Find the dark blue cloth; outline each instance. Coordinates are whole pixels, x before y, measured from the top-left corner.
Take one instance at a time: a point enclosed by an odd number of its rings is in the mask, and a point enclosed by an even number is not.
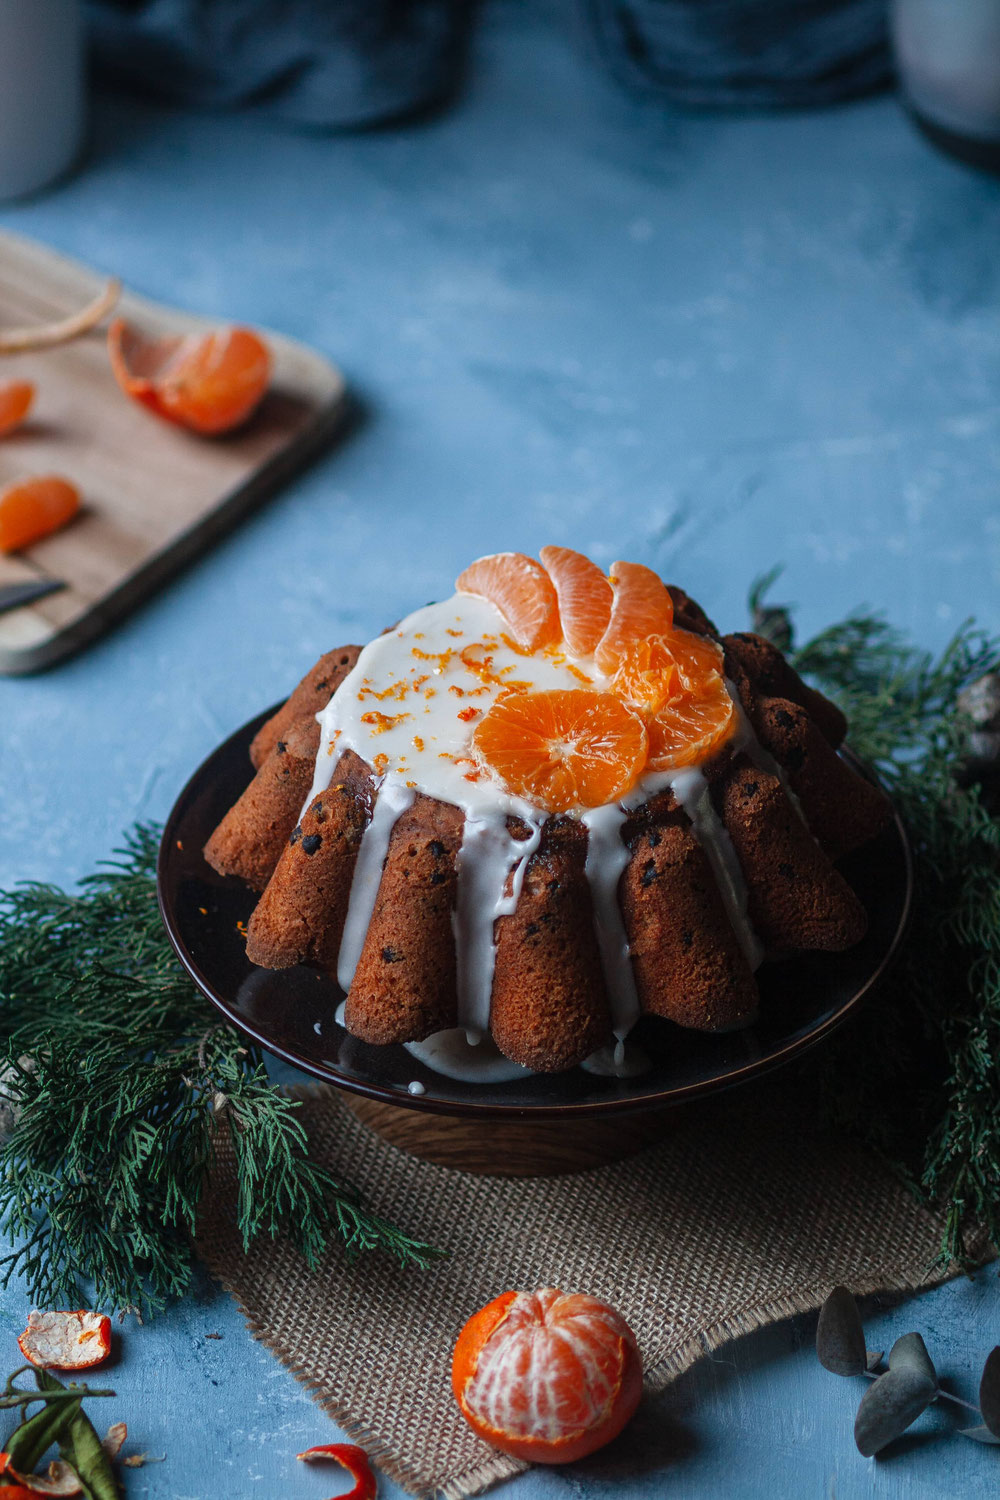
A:
[[[213,108],[254,103],[307,127],[350,127],[372,125],[437,105],[455,88],[460,71],[470,0],[87,0],[96,58],[104,75],[158,96]]]
[[[886,0],[584,0],[600,50],[618,76],[628,85],[684,103],[704,106],[758,108],[822,105],[867,93],[888,83],[891,76]]]
[[[334,128],[373,125],[435,106],[455,91],[461,75],[466,32],[476,9],[473,0],[88,0],[98,62],[106,75],[160,96],[210,108],[252,104],[277,112],[299,125]],[[823,104],[862,93],[888,81],[889,70],[884,0],[578,0],[605,61],[627,85],[691,104],[740,107]],[[572,0],[564,0],[563,13],[569,26]]]

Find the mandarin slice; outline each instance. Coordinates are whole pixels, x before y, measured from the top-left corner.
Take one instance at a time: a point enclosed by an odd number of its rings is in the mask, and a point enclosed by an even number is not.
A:
[[[254,331],[239,327],[216,330],[207,334],[148,338],[119,318],[108,329],[108,347],[113,371],[122,391],[163,417],[205,435],[217,435],[231,431],[249,418],[267,391],[271,373],[271,356],[268,347]]]
[[[615,1309],[593,1297],[544,1288],[532,1293],[507,1292],[485,1306],[466,1323],[456,1343],[452,1365],[452,1388],[463,1415],[477,1433],[500,1450],[527,1461],[553,1464],[573,1462],[605,1445],[620,1433],[638,1406],[642,1388],[642,1363],[635,1337],[627,1322]]]
[[[463,571],[455,585],[459,592],[482,598],[493,604],[507,623],[518,645],[531,652],[560,639],[557,595],[549,575],[539,563],[526,555],[518,553],[499,553],[480,558]]]
[[[80,493],[74,484],[57,475],[27,477],[8,485],[0,494],[0,552],[12,552],[20,550],[48,535],[67,523],[80,509]]]
[[[685,691],[673,697],[648,720],[649,750],[647,769],[651,771],[671,770],[700,762],[716,752],[736,730],[738,722],[733,701],[722,678],[716,675],[701,684],[697,692]]]
[[[689,690],[695,689],[699,683],[723,672],[724,654],[721,644],[713,639],[676,626],[664,639],[666,648],[677,665],[682,679]]]
[[[592,655],[609,624],[613,597],[610,583],[597,565],[584,555],[568,548],[545,546],[540,551],[541,561],[552,580],[557,594],[562,636],[571,654],[578,657]]]
[[[592,808],[616,801],[630,789],[644,767],[647,750],[647,732],[640,716],[610,694],[581,689],[509,694],[497,700],[474,730],[472,744],[479,759],[508,791],[549,812],[563,812],[575,808]]]
[[[23,422],[33,403],[35,392],[35,384],[25,381],[13,381],[0,384],[0,437],[15,430]]]
[[[595,651],[595,660],[600,671],[611,674],[634,644],[653,635],[664,635],[671,630],[673,622],[673,605],[668,590],[655,572],[644,565],[619,561],[613,564],[609,574],[614,596],[609,624]]]
[[[657,713],[673,697],[685,689],[678,666],[668,644],[671,637],[653,636],[645,640],[635,643],[621,660],[611,683],[611,691],[624,701],[646,713]]]

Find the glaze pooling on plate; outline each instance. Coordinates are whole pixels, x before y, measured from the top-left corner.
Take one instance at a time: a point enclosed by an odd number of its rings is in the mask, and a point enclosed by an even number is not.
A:
[[[309,801],[327,789],[340,755],[350,749],[375,770],[378,796],[359,851],[338,965],[338,979],[345,991],[350,987],[374,905],[393,825],[419,792],[458,807],[466,817],[458,863],[458,896],[452,919],[456,942],[459,1028],[478,1036],[488,1032],[495,957],[495,921],[514,911],[529,859],[537,848],[549,813],[503,788],[475,755],[472,732],[485,713],[504,693],[579,689],[582,685],[609,693],[612,680],[589,658],[572,658],[564,646],[528,654],[516,645],[500,612],[487,600],[460,594],[418,610],[368,645],[319,718],[321,739]],[[620,834],[628,812],[668,787],[674,791],[711,863],[727,913],[753,968],[764,954],[747,918],[747,890],[731,842],[712,806],[703,773],[691,767],[644,774],[621,802],[574,810],[589,832],[586,867],[615,1037],[623,1041],[639,1016],[640,1008],[617,888],[630,854]],[[743,714],[738,725],[742,745],[756,742]],[[508,818],[527,826],[527,838],[515,838],[508,829]],[[471,1072],[482,1068],[482,1057],[466,1059]]]

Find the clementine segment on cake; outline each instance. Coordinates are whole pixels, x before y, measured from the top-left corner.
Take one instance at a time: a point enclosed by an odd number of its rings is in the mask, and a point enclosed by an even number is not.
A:
[[[591,656],[606,630],[610,620],[613,596],[610,582],[597,565],[584,555],[568,548],[545,546],[540,551],[541,561],[552,579],[557,595],[562,635],[570,652],[576,656]]]
[[[454,1348],[451,1386],[464,1417],[480,1436],[502,1451],[531,1462],[555,1464],[573,1462],[599,1449],[619,1434],[634,1413],[642,1392],[642,1364],[635,1337],[625,1319],[606,1303],[585,1294],[566,1294],[552,1287],[532,1293],[506,1292],[481,1309],[465,1325]]]
[[[609,576],[613,592],[613,600],[609,624],[595,651],[595,661],[603,672],[612,673],[628,650],[636,641],[669,632],[673,624],[673,604],[668,590],[656,573],[644,565],[619,561],[614,563]]]
[[[528,651],[536,651],[559,640],[559,606],[551,579],[539,562],[521,552],[495,552],[491,557],[480,557],[460,574],[455,586],[460,594],[473,594],[479,599],[486,599],[500,611],[510,628],[515,640]]]
[[[267,346],[257,334],[246,328],[223,328],[207,334],[148,338],[119,318],[108,329],[108,348],[113,371],[122,391],[163,417],[205,435],[218,435],[231,431],[249,418],[267,391],[271,373],[271,356]]]
[[[482,763],[512,792],[548,812],[564,812],[576,808],[590,808],[611,803],[627,793],[643,769],[647,752],[647,733],[640,716],[610,694],[582,689],[510,694],[499,698],[473,731],[473,746]]]

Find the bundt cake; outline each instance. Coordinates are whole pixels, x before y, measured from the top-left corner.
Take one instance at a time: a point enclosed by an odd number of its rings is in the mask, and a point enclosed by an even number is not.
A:
[[[847,728],[840,710],[803,682],[775,646],[754,633],[721,636],[695,602],[642,565],[615,562],[609,575],[570,549],[546,547],[539,562],[514,552],[481,559],[460,575],[455,596],[418,610],[363,648],[343,647],[324,656],[252,741],[253,781],[215,831],[203,852],[213,868],[262,892],[247,929],[247,954],[254,964],[274,970],[305,962],[335,975],[346,996],[344,1025],[369,1043],[415,1042],[455,1027],[490,1036],[506,1057],[537,1072],[565,1070],[624,1036],[642,1013],[706,1032],[747,1026],[758,1012],[755,971],[763,960],[799,950],[843,950],[860,941],[866,912],[835,863],[878,833],[890,811],[885,796],[835,753]]]

